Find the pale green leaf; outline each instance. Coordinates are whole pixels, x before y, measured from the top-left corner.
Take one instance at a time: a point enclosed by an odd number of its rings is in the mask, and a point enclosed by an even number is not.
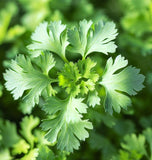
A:
[[[92,91],[91,93],[90,91],[88,97],[87,102],[89,106],[95,107],[95,105],[100,105],[100,99],[97,92],[96,91]]]
[[[144,86],[143,87],[143,82],[145,77],[141,74],[139,74],[140,70],[135,68],[136,67],[128,66],[127,68],[128,61],[119,55],[120,56],[117,56],[114,62],[113,62],[112,58],[109,58],[106,65],[105,71],[102,77],[102,79],[99,83],[104,86],[104,87],[106,91],[105,106],[105,110],[112,114],[113,112],[113,108],[116,112],[120,112],[120,109],[121,107],[125,109],[129,106],[131,105],[131,100],[128,95],[136,95],[138,91],[140,91]],[[120,72],[120,69],[122,69],[124,70],[121,70]],[[123,68],[125,67],[127,67],[124,69]]]
[[[8,149],[2,149],[0,152],[0,159],[3,160],[12,160],[12,158]]]
[[[115,29],[115,24],[112,22],[108,22],[104,24],[102,21],[100,21],[96,24],[95,24],[94,28],[90,25],[92,25],[92,21],[86,22],[88,21],[84,20],[79,22],[79,29],[75,28],[73,29],[75,30],[69,30],[68,33],[68,39],[70,43],[69,49],[71,52],[78,53],[79,53],[83,56],[81,57],[85,57],[88,55],[93,52],[100,52],[106,54],[110,53],[114,53],[116,49],[116,46],[113,41],[116,38],[117,34],[117,29]]]
[[[65,60],[65,50],[68,44],[66,33],[62,33],[65,31],[66,27],[65,25],[61,24],[61,21],[50,22],[50,24],[49,24],[46,22],[42,23],[37,27],[35,31],[32,35],[31,38],[33,42],[32,44],[28,45],[28,49],[33,50],[48,50],[53,52],[57,54],[62,58]]]
[[[87,20],[82,20],[84,21],[80,21],[79,25],[79,29],[76,28],[76,27],[73,29],[69,29],[68,32],[68,40],[70,43],[71,47],[69,47],[69,49],[70,51],[75,53],[79,53],[83,56],[84,56],[87,44],[87,36],[90,28],[92,24],[92,21],[91,20],[87,22]]]
[[[101,52],[105,54],[112,53],[114,53],[117,47],[112,40],[114,40],[116,38],[117,34],[117,29],[115,28],[115,24],[112,22],[108,22],[104,24],[102,21],[99,21],[95,26],[94,30],[90,33],[88,40],[88,46],[87,44],[86,54],[85,54],[86,56],[91,53],[94,52]]]
[[[53,115],[57,114],[56,116],[44,121],[41,125],[43,130],[48,131],[47,135],[46,133],[46,138],[52,143],[56,142],[57,140],[57,147],[61,150],[65,150],[73,153],[73,149],[78,149],[80,144],[79,140],[85,140],[89,135],[86,129],[92,129],[92,124],[86,120],[82,120],[82,113],[86,113],[86,109],[87,107],[88,106],[81,102],[84,100],[80,98],[78,99],[71,97],[65,100],[60,100],[56,98],[50,96],[47,102],[44,106],[43,108],[48,114]]]
[[[39,65],[40,69],[34,67],[30,59],[30,58],[22,56],[24,55],[20,55],[15,59],[17,60],[12,60],[11,64],[10,69],[6,70],[6,73],[4,73],[4,78],[6,81],[5,85],[8,91],[9,89],[13,95],[14,99],[17,99],[22,96],[25,91],[28,90],[27,94],[23,97],[24,101],[26,102],[29,107],[28,112],[30,109],[30,107],[34,107],[34,105],[39,103],[39,98],[44,90],[52,86],[51,85],[50,86],[51,80],[47,75],[49,70],[54,67],[55,63],[53,58],[51,54],[49,53],[45,53],[45,55],[41,55],[38,60],[42,63],[40,64]],[[55,94],[55,92],[52,88],[52,92],[49,94]]]
[[[38,57],[34,59],[34,62],[42,69],[43,73],[48,74],[49,71],[55,66],[55,62],[53,57],[52,54],[51,54],[47,51],[43,52],[41,52],[42,56],[38,56]]]

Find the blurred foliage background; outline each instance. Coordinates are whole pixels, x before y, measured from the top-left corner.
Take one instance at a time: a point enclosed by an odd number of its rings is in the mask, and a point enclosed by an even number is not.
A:
[[[18,159],[27,160],[36,157],[38,147],[39,149],[39,155],[37,159],[56,159],[60,160],[64,159],[73,160],[140,160],[152,160],[152,86],[152,0],[68,0],[0,0],[0,78],[0,160]],[[72,154],[57,151],[53,145],[44,140],[44,134],[39,127],[40,119],[45,118],[45,114],[41,111],[39,107],[35,107],[30,115],[26,109],[26,105],[20,101],[14,101],[11,94],[5,90],[3,75],[4,71],[9,67],[11,59],[15,58],[17,54],[29,54],[26,47],[30,42],[30,38],[31,34],[35,29],[38,24],[44,21],[53,21],[62,20],[62,22],[70,26],[79,24],[77,23],[83,19],[92,19],[95,23],[99,20],[108,21],[115,21],[119,34],[117,38],[117,44],[118,46],[116,55],[121,54],[126,57],[131,65],[141,69],[141,73],[145,75],[146,77],[144,90],[135,97],[132,98],[132,105],[127,110],[123,110],[120,114],[115,114],[111,116],[105,113],[103,106],[98,106],[93,109],[89,108],[87,117],[93,122],[94,128],[86,142],[81,143],[80,150],[76,151]],[[99,62],[98,69],[102,72],[104,69],[107,56],[92,55],[92,58]],[[43,157],[44,152],[49,157]]]

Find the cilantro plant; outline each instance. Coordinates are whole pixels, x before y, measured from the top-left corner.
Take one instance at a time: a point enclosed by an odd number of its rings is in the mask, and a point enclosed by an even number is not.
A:
[[[42,129],[46,132],[45,138],[53,144],[57,143],[57,148],[60,150],[64,150],[72,153],[74,149],[78,149],[80,145],[80,141],[89,137],[89,130],[93,129],[93,125],[85,116],[88,107],[94,107],[97,105],[102,105],[101,99],[104,99],[104,104],[105,111],[111,114],[115,111],[119,113],[123,109],[127,109],[127,107],[131,105],[131,96],[136,95],[143,87],[144,76],[140,74],[140,70],[134,67],[128,66],[128,61],[120,55],[115,58],[111,57],[107,60],[103,74],[96,69],[97,62],[93,60],[90,55],[93,54],[109,55],[111,53],[115,53],[117,47],[114,41],[118,33],[115,24],[112,22],[106,22],[100,21],[95,24],[91,21],[81,20],[78,27],[74,26],[70,28],[58,21],[47,23],[49,22],[44,22],[39,25],[31,36],[32,42],[28,47],[31,56],[25,55],[18,55],[15,60],[12,60],[10,67],[4,74],[4,78],[6,81],[5,86],[13,95],[14,99],[19,99],[21,96],[26,105],[26,109],[27,113],[31,113],[33,107],[40,104],[40,107],[46,112],[47,116],[42,122],[41,125]],[[24,136],[32,146],[32,138]],[[104,96],[99,93],[102,88],[105,92]],[[75,57],[79,57],[76,60]]]

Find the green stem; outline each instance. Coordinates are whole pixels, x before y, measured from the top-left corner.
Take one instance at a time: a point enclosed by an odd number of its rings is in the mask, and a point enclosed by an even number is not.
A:
[[[84,56],[83,55],[82,60],[85,60],[86,57]]]
[[[60,82],[59,81],[58,79],[50,79],[50,83]]]
[[[66,57],[62,57],[62,58],[66,64],[67,63],[69,62]]]

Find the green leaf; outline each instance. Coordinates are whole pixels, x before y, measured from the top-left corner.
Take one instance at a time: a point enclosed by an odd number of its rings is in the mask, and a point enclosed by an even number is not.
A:
[[[111,128],[115,126],[116,125],[116,121],[115,117],[108,114],[104,114],[106,113],[102,114],[101,113],[101,118],[103,122],[107,127]]]
[[[80,86],[75,84],[79,81],[79,80],[81,77],[81,76],[78,69],[77,65],[72,62],[71,62],[67,64],[65,64],[65,65],[62,72],[58,74],[60,75],[58,76],[59,82],[59,86],[63,86],[61,87],[66,88],[67,93],[72,95],[75,96],[79,94],[80,92]]]
[[[0,128],[2,139],[1,143],[3,146],[4,147],[11,147],[15,144],[18,143],[18,142],[20,139],[19,135],[17,133],[16,126],[15,124],[8,121],[4,121],[6,122],[1,122],[0,124]]]
[[[42,23],[37,27],[35,31],[32,35],[31,38],[33,42],[32,44],[28,45],[28,49],[33,50],[48,50],[53,52],[57,54],[62,58],[65,60],[66,60],[65,55],[65,50],[68,44],[66,33],[62,33],[65,31],[66,27],[65,25],[61,24],[61,21],[50,22],[50,24],[49,24],[46,22]]]
[[[36,160],[36,158],[38,155],[38,149],[36,148],[31,150],[30,150],[28,154],[27,154],[23,157],[19,160]]]
[[[143,84],[142,84],[145,78],[142,74],[139,74],[140,70],[135,68],[135,67],[130,66],[126,67],[126,66],[128,63],[129,62],[119,55],[120,56],[117,56],[114,62],[113,62],[112,58],[109,58],[106,65],[105,71],[102,77],[102,79],[99,83],[104,86],[104,87],[106,91],[105,106],[105,110],[112,114],[113,112],[113,108],[116,112],[120,112],[120,109],[121,107],[125,109],[129,106],[131,105],[131,101],[128,95],[136,95],[138,91],[139,91],[144,87]],[[125,66],[126,68],[120,71],[120,69],[124,68]]]
[[[14,25],[16,26],[11,27],[8,31],[6,35],[5,40],[6,42],[15,41],[16,39],[17,38],[23,34],[24,34],[26,30],[25,27],[18,25]]]
[[[46,160],[44,159],[49,160],[54,160],[55,158],[55,156],[53,152],[46,146],[40,146],[39,151],[38,158],[37,156],[36,160]]]
[[[140,160],[145,154],[146,156],[145,143],[145,137],[143,135],[139,135],[138,137],[134,134],[130,134],[132,135],[126,135],[124,138],[124,143],[121,143],[122,148],[127,151],[129,152],[130,156],[131,158],[132,156],[132,159]]]
[[[129,157],[129,153],[125,151],[121,150],[119,151],[119,155],[112,157],[112,160],[133,160]]]
[[[20,102],[19,105],[19,110],[24,114],[30,114],[31,113],[33,108],[32,109],[31,105],[27,104],[29,103],[23,102],[24,103]]]
[[[83,79],[85,79],[85,78],[90,80],[94,83],[98,81],[99,77],[99,76],[96,72],[94,68],[95,68],[96,64],[97,63],[93,61],[89,58],[83,60],[79,60],[78,63],[78,67],[80,72]]]
[[[39,118],[35,117],[35,119],[32,114],[31,116],[27,117],[29,116],[24,117],[21,122],[20,125],[21,125],[21,129],[20,132],[23,137],[30,143],[31,147],[33,147],[35,140],[36,142],[36,137],[32,134],[32,130],[39,124]]]
[[[48,74],[49,71],[55,66],[55,62],[53,57],[52,54],[51,54],[47,51],[43,52],[41,52],[42,56],[38,56],[38,57],[34,59],[34,62],[42,69],[43,73]]]
[[[89,144],[92,149],[97,150],[102,152],[102,159],[106,160],[110,160],[112,156],[116,151],[115,147],[113,145],[108,138],[105,137],[100,134],[99,134],[92,132],[91,133],[89,139]]]
[[[86,129],[92,129],[92,124],[86,120],[82,120],[82,113],[86,113],[86,109],[87,107],[88,106],[81,102],[84,100],[80,98],[78,99],[71,97],[65,100],[60,100],[56,98],[50,96],[43,108],[48,114],[54,116],[48,120],[44,120],[41,126],[43,130],[48,131],[47,135],[46,133],[46,138],[52,143],[56,142],[57,140],[57,145],[58,149],[63,150],[70,151],[68,152],[73,152],[73,149],[78,149],[80,144],[79,140],[85,140],[86,137],[87,139],[89,135]]]
[[[99,79],[99,75],[94,71],[94,68],[96,64],[95,62],[91,61],[92,60],[88,58],[84,60],[79,60],[78,63],[75,63],[71,62],[65,65],[62,72],[61,73],[60,72],[58,77],[59,79],[59,85],[63,87],[64,88],[66,88],[66,92],[71,95],[75,97],[76,96],[77,96],[80,92],[82,96],[83,95],[88,93],[88,91],[93,91],[95,88],[95,84],[98,80]]]
[[[0,44],[2,44],[4,40],[7,33],[8,27],[10,24],[12,17],[16,14],[18,7],[17,9],[16,3],[9,1],[10,2],[6,3],[6,7],[5,8],[1,8],[0,13],[0,32],[1,30],[0,35]]]
[[[100,99],[98,95],[96,94],[98,94],[97,91],[92,91],[91,93],[90,91],[88,97],[87,102],[89,106],[95,107],[95,105],[100,105]]]
[[[117,34],[117,29],[115,29],[115,24],[112,22],[108,22],[104,24],[102,21],[99,21],[96,25],[95,23],[95,27],[94,29],[90,34],[88,39],[88,43],[86,53],[85,55],[87,56],[89,54],[93,52],[101,52],[105,54],[112,53],[114,53],[116,49],[117,46],[116,46],[112,40],[114,40],[116,38]]]
[[[87,20],[82,20],[84,21],[80,21],[79,25],[79,29],[76,28],[76,26],[73,30],[71,29],[68,30],[68,40],[70,43],[71,47],[69,47],[69,49],[70,51],[75,53],[79,53],[83,56],[84,56],[87,44],[87,36],[90,28],[92,24],[92,21],[91,20],[87,22]]]
[[[150,152],[151,156],[150,154],[150,160],[152,159],[152,129],[151,128],[147,128],[146,131],[145,129],[143,133],[146,139],[150,146]]]
[[[0,159],[3,160],[12,160],[12,158],[8,149],[3,149],[1,150],[0,151]]]
[[[112,40],[113,40],[116,38],[117,34],[117,29],[115,29],[115,24],[112,22],[108,22],[104,24],[101,20],[97,24],[96,23],[94,27],[95,28],[91,27],[92,23],[92,21],[86,22],[88,21],[84,20],[79,22],[79,29],[75,28],[73,29],[75,30],[69,30],[68,33],[68,39],[71,45],[70,45],[69,49],[71,52],[78,53],[79,53],[83,56],[81,57],[85,57],[88,55],[93,52],[101,52],[105,54],[112,53],[114,53],[116,49],[116,46]]]
[[[23,153],[26,154],[27,153],[29,148],[30,148],[30,145],[28,143],[27,144],[25,140],[21,139],[20,141],[13,146],[12,154],[15,155]]]
[[[34,105],[39,103],[39,98],[44,90],[51,87],[49,95],[53,94],[55,94],[55,92],[51,86],[50,83],[51,83],[51,79],[47,76],[49,70],[54,67],[55,63],[53,58],[51,54],[49,53],[45,53],[45,54],[40,56],[38,59],[40,69],[33,66],[33,65],[29,57],[24,57],[23,55],[19,55],[16,59],[17,60],[12,60],[11,64],[10,69],[6,70],[6,73],[4,73],[4,78],[6,81],[5,85],[8,91],[9,89],[13,95],[14,99],[17,99],[22,96],[25,91],[28,90],[27,94],[23,97],[23,99],[27,104],[27,106],[32,107],[34,107]]]
[[[35,131],[34,129],[34,134],[36,142],[40,145],[54,145],[52,144],[48,141],[47,140],[45,137],[45,132],[41,130],[37,129]]]

